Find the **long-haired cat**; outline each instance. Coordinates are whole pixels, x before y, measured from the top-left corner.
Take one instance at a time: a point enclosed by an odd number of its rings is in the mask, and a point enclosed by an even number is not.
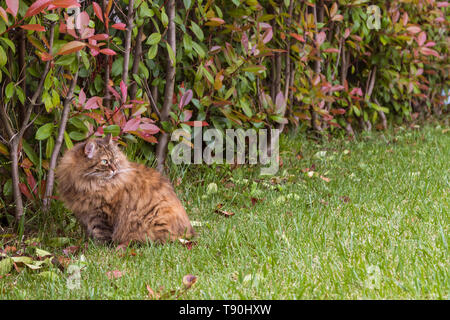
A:
[[[78,144],[64,154],[56,170],[58,185],[59,196],[67,208],[71,210],[83,226],[89,236],[102,242],[108,242],[125,243],[131,241],[143,242],[147,239],[156,242],[164,242],[184,237],[188,238],[195,235],[186,212],[168,180],[155,170],[142,165],[128,161],[126,157],[112,140],[111,135],[107,135],[104,139],[93,139]]]

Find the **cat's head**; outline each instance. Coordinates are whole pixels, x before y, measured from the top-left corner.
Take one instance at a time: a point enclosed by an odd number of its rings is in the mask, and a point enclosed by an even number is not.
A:
[[[110,133],[105,138],[93,139],[86,142],[78,153],[81,157],[79,165],[81,170],[82,177],[86,179],[93,179],[110,180],[127,171],[128,171],[128,161],[117,145],[113,142]]]

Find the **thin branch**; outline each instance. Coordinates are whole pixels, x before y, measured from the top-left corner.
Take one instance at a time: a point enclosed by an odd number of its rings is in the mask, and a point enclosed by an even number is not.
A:
[[[51,201],[51,196],[53,193],[54,182],[55,172],[57,161],[61,147],[64,140],[64,134],[66,126],[68,119],[70,108],[73,97],[74,90],[77,83],[78,77],[78,69],[72,79],[68,92],[63,104],[63,110],[61,118],[57,137],[51,156],[49,164],[49,168],[47,177],[46,186],[43,202],[43,207],[44,211],[48,211]],[[78,61],[79,59],[79,53],[78,55]]]
[[[167,59],[166,76],[166,82],[165,87],[164,100],[161,112],[161,121],[167,121],[169,117],[169,113],[171,108],[175,85],[176,61],[172,62],[170,58]],[[175,0],[168,0],[167,7],[167,12],[169,20],[167,36],[167,40],[172,50],[176,53],[176,37],[175,30],[176,32],[175,19]],[[163,132],[160,136],[156,151],[157,165],[157,169],[160,173],[164,171],[164,166],[167,154],[167,147],[169,138],[168,133]]]
[[[127,21],[127,27],[125,36],[124,55],[122,81],[126,84],[128,79],[128,75],[129,63],[131,48],[132,32],[133,26],[134,8],[133,10],[134,4],[134,0],[129,0],[128,8]]]

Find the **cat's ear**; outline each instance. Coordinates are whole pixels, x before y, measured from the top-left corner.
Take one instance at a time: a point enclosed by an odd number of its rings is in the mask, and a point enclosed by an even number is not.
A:
[[[108,144],[112,144],[112,134],[110,133],[108,133],[103,140],[104,142]]]
[[[94,155],[96,151],[96,146],[95,142],[91,141],[88,141],[85,146],[84,148],[84,152],[87,157],[87,158],[91,159]]]

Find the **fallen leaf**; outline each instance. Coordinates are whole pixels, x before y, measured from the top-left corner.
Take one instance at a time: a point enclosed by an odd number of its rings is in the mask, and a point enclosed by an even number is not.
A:
[[[350,202],[350,198],[347,196],[340,196],[339,199],[340,199],[345,203]]]
[[[6,246],[4,250],[5,253],[13,253],[17,251],[17,248],[14,246]]]
[[[189,274],[184,276],[182,282],[186,289],[188,289],[197,282],[197,277],[193,275]]]
[[[218,209],[216,209],[215,212],[225,216],[226,217],[230,217],[234,215],[234,213],[233,212],[229,212],[224,210]]]
[[[69,256],[69,254],[73,255],[77,253],[80,249],[80,246],[69,246],[62,250],[65,255],[68,256]]]
[[[148,298],[152,299],[156,299],[156,300],[160,299],[160,295],[159,293],[155,293],[149,285],[146,285],[146,286],[148,293]]]
[[[9,258],[5,258],[7,259],[2,259],[0,262],[0,275],[4,275],[9,273],[13,267],[14,263],[13,259]]]
[[[106,274],[109,280],[110,279],[115,279],[119,278],[123,276],[124,272],[117,270],[112,270],[114,271],[110,271],[106,272]]]
[[[330,182],[330,179],[321,175],[320,174],[320,178],[326,182]]]
[[[263,200],[252,197],[251,200],[252,206],[255,206],[257,202],[261,202]]]
[[[52,254],[49,252],[38,248],[34,248],[36,249],[36,255],[39,257],[51,256]]]

